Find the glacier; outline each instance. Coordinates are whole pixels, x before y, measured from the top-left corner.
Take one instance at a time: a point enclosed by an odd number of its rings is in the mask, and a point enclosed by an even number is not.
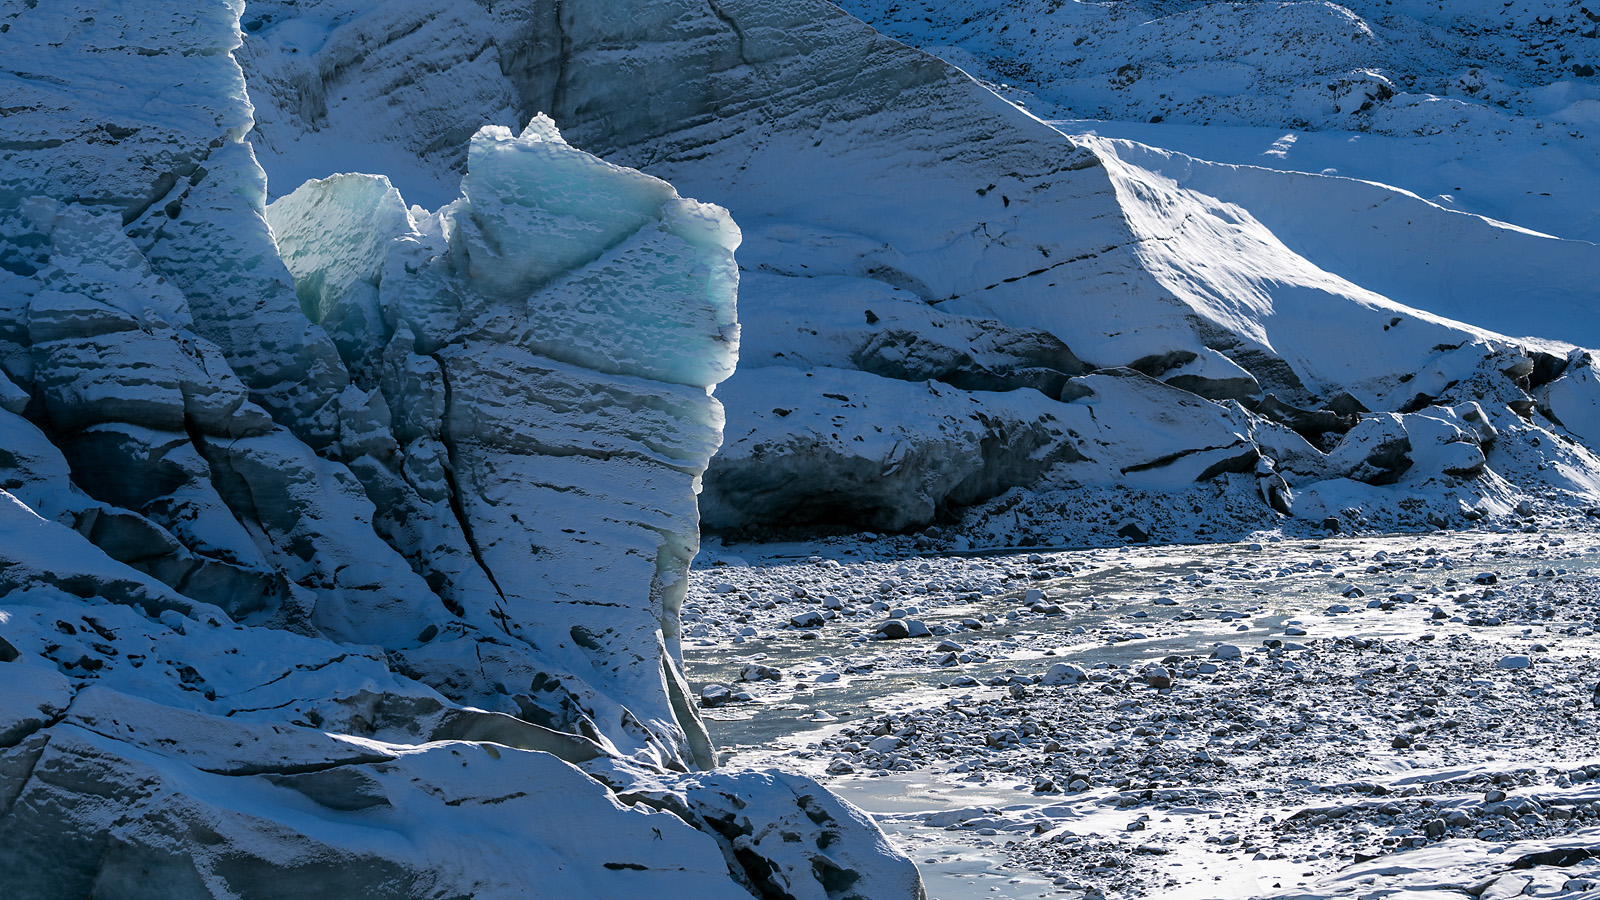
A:
[[[243,2],[155,3],[0,6],[7,128],[0,154],[0,694],[0,855],[19,897],[516,896],[921,897],[916,871],[864,815],[803,777],[713,769],[713,752],[682,672],[677,618],[699,537],[696,493],[724,421],[712,388],[731,374],[738,353],[736,227],[725,209],[681,197],[669,183],[575,149],[548,118],[474,129],[458,197],[432,211],[409,205],[385,176],[342,173],[303,184],[272,202],[251,142],[251,101],[237,60]]]
[[[878,4],[810,2],[508,3],[487,10],[411,0],[295,2],[252,2],[241,60],[257,104],[262,163],[291,183],[368,158],[401,160],[392,173],[420,196],[446,196],[440,174],[465,165],[462,112],[513,126],[544,110],[581,145],[730,209],[740,224],[742,364],[722,390],[730,440],[704,476],[706,524],[735,536],[793,522],[902,531],[964,522],[977,542],[1049,541],[1067,531],[992,530],[989,510],[1045,491],[1123,492],[1132,473],[1147,518],[1224,486],[1239,497],[1258,496],[1257,466],[1284,483],[1259,499],[1247,528],[1428,528],[1508,515],[1522,501],[1584,509],[1598,500],[1594,448],[1581,435],[1595,320],[1583,306],[1600,260],[1570,186],[1598,184],[1575,125],[1590,88],[1558,67],[1519,69],[1556,35],[1587,47],[1582,16],[1563,7],[1551,22],[1478,4],[1450,11],[1408,2],[1395,10],[1306,2],[1259,8],[1213,3]],[[1345,438],[1363,417],[1425,432],[1472,403],[1495,431],[1481,468],[1431,452],[1433,438],[1384,441],[1404,463],[1365,466],[1366,437]],[[1451,60],[1504,54],[1528,93],[1493,97],[1450,75]],[[909,384],[970,394],[1007,436],[987,442],[961,404],[913,403],[914,426],[896,421]],[[1174,429],[1151,431],[1184,395],[1215,405],[1228,437]],[[1057,417],[1098,416],[1092,439],[1077,424],[1036,430],[1035,407]],[[1175,387],[1096,392],[1095,372]],[[828,410],[850,398],[836,429],[776,409]],[[934,49],[983,80],[908,45]],[[1158,107],[1176,124],[1143,124]],[[1190,152],[1157,147],[1168,136]]]
[[[1193,524],[1287,531],[1456,527],[1532,508],[1600,504],[1600,417],[1590,296],[1598,272],[1592,187],[1592,15],[1471,3],[1451,13],[1403,0],[1393,17],[1366,3],[879,4],[742,0],[506,0],[236,0],[0,3],[0,857],[25,897],[295,895],[884,898],[922,896],[916,871],[864,815],[808,780],[774,772],[721,771],[683,670],[679,615],[702,527],[737,535],[800,527],[917,531],[952,548],[1182,538]],[[1463,53],[1521,61],[1457,68]],[[1559,39],[1564,70],[1534,55]]]

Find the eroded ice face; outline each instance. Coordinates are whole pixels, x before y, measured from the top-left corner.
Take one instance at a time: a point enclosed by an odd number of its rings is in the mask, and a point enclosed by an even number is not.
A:
[[[473,137],[460,199],[435,213],[408,208],[382,176],[341,175],[308,183],[269,206],[267,216],[308,315],[329,329],[359,384],[376,386],[399,431],[415,496],[400,495],[378,514],[396,520],[428,514],[462,536],[454,548],[416,540],[415,553],[440,560],[441,593],[492,628],[581,681],[601,682],[589,704],[611,704],[616,740],[637,741],[623,721],[630,718],[676,743],[687,727],[695,755],[705,757],[704,737],[691,711],[648,689],[663,680],[675,686],[676,609],[697,539],[695,484],[720,441],[721,409],[708,391],[731,372],[737,353],[735,248],[740,234],[724,210],[678,197],[667,183],[568,146],[549,119],[540,115],[519,135],[490,125]],[[355,609],[328,623],[354,636],[368,628]],[[529,664],[511,659],[500,683],[528,681]],[[655,698],[650,710],[616,692]],[[431,647],[418,655],[452,667]]]

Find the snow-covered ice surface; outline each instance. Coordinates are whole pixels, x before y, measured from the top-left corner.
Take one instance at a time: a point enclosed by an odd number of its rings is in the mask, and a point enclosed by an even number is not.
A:
[[[871,812],[920,865],[931,897],[1338,897],[1593,896],[1600,868],[1588,855],[1600,833],[1600,756],[1593,665],[1600,614],[1600,538],[1581,522],[1544,519],[1528,529],[1302,540],[1261,532],[1246,542],[949,556],[912,555],[878,541],[706,547],[686,604],[687,661],[724,756],[737,763],[775,763],[812,774]]]

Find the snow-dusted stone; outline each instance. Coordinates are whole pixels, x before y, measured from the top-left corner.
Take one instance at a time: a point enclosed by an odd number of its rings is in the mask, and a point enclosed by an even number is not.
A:
[[[797,628],[818,628],[826,624],[826,618],[821,612],[810,610],[790,617],[790,626]]]
[[[894,735],[885,735],[873,739],[868,744],[868,748],[877,753],[887,753],[902,747],[905,743],[903,739]]]
[[[911,637],[911,631],[908,622],[902,619],[889,619],[879,624],[875,630],[875,635],[879,638],[887,640],[896,640]]]
[[[702,688],[700,695],[700,705],[707,708],[713,708],[721,706],[735,699],[734,694],[728,687],[718,684],[710,684]]]
[[[1501,657],[1496,663],[1496,668],[1507,669],[1520,669],[1532,667],[1533,664],[1531,656],[1514,654]]]
[[[1087,674],[1081,667],[1067,663],[1055,663],[1047,670],[1042,679],[1042,684],[1056,685],[1082,682],[1088,678]]]
[[[744,682],[767,681],[777,681],[782,679],[782,673],[778,668],[755,663],[742,666],[739,680]]]

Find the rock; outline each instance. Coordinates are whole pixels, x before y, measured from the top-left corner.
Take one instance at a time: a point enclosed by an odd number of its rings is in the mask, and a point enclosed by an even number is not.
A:
[[[1401,733],[1394,736],[1391,742],[1391,747],[1395,749],[1403,749],[1411,747],[1414,742],[1414,738],[1410,735],[1405,733]]]
[[[792,627],[799,629],[820,628],[826,623],[827,619],[821,612],[814,610],[810,610],[795,615],[790,618],[789,623]]]
[[[709,684],[702,688],[700,696],[700,706],[707,708],[714,708],[722,706],[734,700],[734,694],[727,686],[716,684]]]
[[[909,637],[911,633],[905,620],[899,619],[889,619],[879,624],[874,634],[881,639],[890,640],[903,639]]]
[[[1507,655],[1500,658],[1496,663],[1496,667],[1502,669],[1520,669],[1532,667],[1533,663],[1531,657],[1524,655]]]
[[[1079,683],[1087,680],[1087,674],[1081,667],[1068,663],[1058,663],[1051,666],[1044,675],[1041,683],[1049,685],[1055,685]]]
[[[1136,522],[1128,521],[1117,527],[1116,535],[1137,543],[1147,542],[1150,538],[1149,532]]]
[[[743,666],[740,673],[739,680],[745,682],[768,681],[780,681],[783,676],[779,669],[757,663],[751,663]]]
[[[888,753],[901,748],[905,743],[903,739],[897,736],[891,735],[884,735],[876,738],[868,743],[868,748],[873,751],[879,753]]]
[[[1163,666],[1150,666],[1144,671],[1147,684],[1152,688],[1163,689],[1172,687],[1173,681],[1171,672]]]
[[[1225,644],[1220,644],[1214,649],[1210,655],[1211,659],[1226,660],[1231,660],[1240,659],[1243,655],[1241,648],[1235,645]]]

